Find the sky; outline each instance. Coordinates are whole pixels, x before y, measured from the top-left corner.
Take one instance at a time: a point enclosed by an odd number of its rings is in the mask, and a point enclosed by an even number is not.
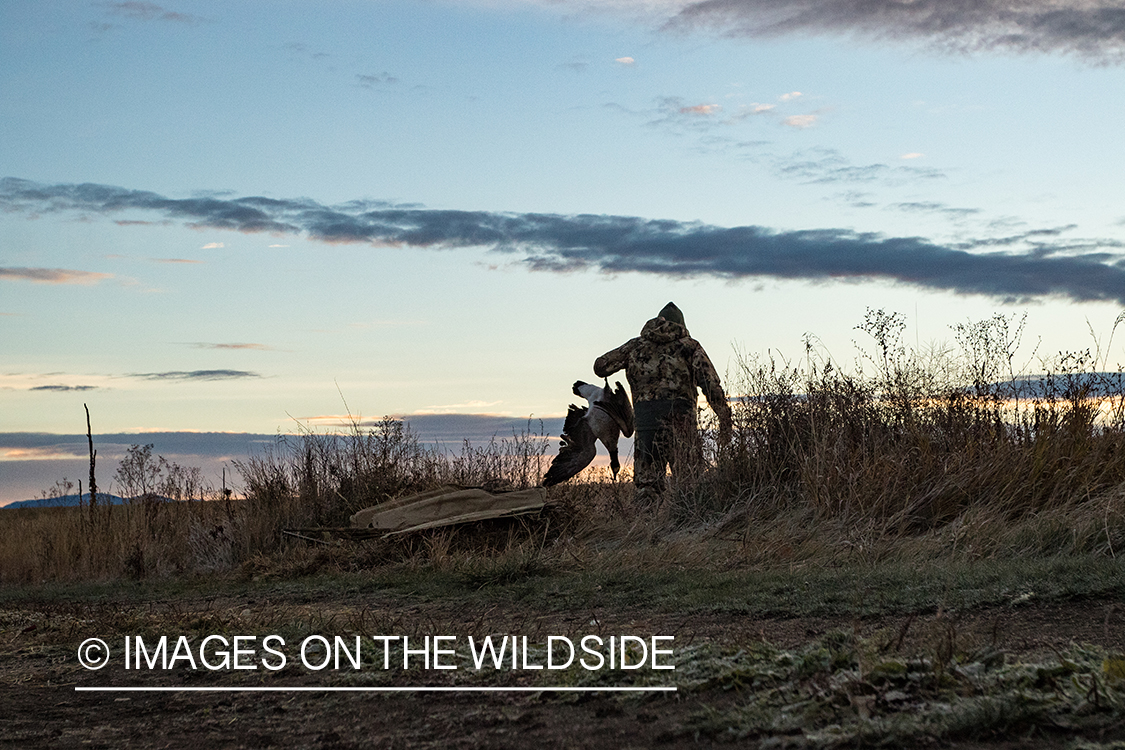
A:
[[[740,356],[802,357],[807,336],[845,368],[873,343],[858,329],[868,308],[899,312],[908,320],[904,340],[921,347],[953,340],[956,324],[1027,313],[1026,361],[1104,342],[1125,302],[1125,138],[1125,1],[955,2],[944,0],[502,0],[149,2],[4,0],[0,13],[0,504],[35,496],[63,477],[86,477],[85,407],[89,407],[103,490],[127,445],[153,443],[155,453],[202,468],[216,486],[223,467],[281,436],[393,415],[407,418],[421,437],[457,448],[461,438],[505,437],[529,423],[557,433],[576,379],[593,380],[592,360],[635,335],[671,299],[733,392]],[[1104,354],[1111,369],[1123,356],[1120,336]]]

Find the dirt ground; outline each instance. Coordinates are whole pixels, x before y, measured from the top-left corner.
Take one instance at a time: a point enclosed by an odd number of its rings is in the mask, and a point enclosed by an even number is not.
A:
[[[719,688],[627,697],[608,693],[200,693],[196,692],[96,693],[74,691],[79,686],[343,685],[336,673],[288,669],[273,675],[256,672],[191,673],[185,669],[126,672],[117,661],[99,672],[82,669],[76,658],[78,644],[101,629],[114,645],[123,631],[105,633],[105,624],[117,616],[131,623],[164,622],[204,632],[210,624],[221,623],[227,632],[235,632],[242,617],[249,632],[268,632],[278,613],[307,617],[331,630],[361,630],[375,618],[384,631],[398,623],[415,631],[575,633],[590,632],[676,635],[675,647],[704,642],[741,647],[762,640],[783,648],[796,647],[837,628],[887,642],[903,652],[922,647],[939,631],[948,635],[960,651],[986,647],[1004,650],[1010,659],[1042,659],[1078,641],[1125,653],[1125,601],[1090,600],[1059,604],[1029,603],[954,614],[939,613],[858,621],[821,618],[771,619],[715,614],[656,614],[644,611],[543,613],[510,607],[469,612],[439,603],[402,605],[376,596],[347,602],[238,596],[123,606],[19,603],[0,606],[0,748],[321,748],[620,748],[733,746],[721,736],[691,732],[689,718],[739,702],[741,691]],[[1125,725],[1116,725],[1084,738],[1039,727],[1021,736],[992,736],[936,743],[932,746],[972,748],[1066,748],[1079,739],[1103,743],[1125,740]],[[394,684],[452,685],[450,673],[410,671]],[[741,746],[785,746],[785,737],[743,739]],[[524,673],[508,673],[500,684],[520,684]]]

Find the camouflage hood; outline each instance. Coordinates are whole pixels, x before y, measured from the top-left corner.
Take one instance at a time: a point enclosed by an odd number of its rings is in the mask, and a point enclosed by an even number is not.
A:
[[[666,344],[681,339],[689,337],[689,333],[684,325],[662,317],[657,317],[650,320],[643,326],[640,337],[644,341],[655,344]]]
[[[708,401],[721,419],[729,422],[730,412],[719,377],[702,346],[690,336],[687,328],[683,324],[662,315],[645,322],[640,335],[595,360],[594,371],[598,377],[605,377],[624,368],[631,390],[635,410],[644,402],[666,401],[687,403],[692,420],[697,399],[697,388],[701,388]]]

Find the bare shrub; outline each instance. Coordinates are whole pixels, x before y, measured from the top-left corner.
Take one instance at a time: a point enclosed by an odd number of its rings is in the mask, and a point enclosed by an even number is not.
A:
[[[450,458],[445,477],[447,481],[468,486],[494,485],[500,483],[519,489],[536,486],[540,483],[546,467],[545,455],[550,441],[543,431],[543,423],[539,422],[537,431],[532,430],[532,421],[528,420],[527,426],[510,438],[492,439],[484,446],[473,446],[469,440],[464,441],[460,455]]]
[[[941,365],[900,345],[901,318],[870,312],[862,329],[874,336],[880,350],[864,358],[877,364],[875,375],[842,373],[832,362],[808,358],[803,364],[744,356],[739,363],[740,395],[735,405],[735,440],[724,471],[731,479],[726,490],[772,497],[772,503],[811,507],[817,516],[887,521],[893,528],[922,530],[951,521],[968,508],[985,508],[1007,520],[1039,513],[1111,492],[1125,483],[1125,424],[1122,420],[1123,375],[1096,371],[1091,353],[1065,353],[1044,364],[1046,374],[1032,378],[1015,372],[1013,364],[1023,327],[1002,316],[955,327],[963,351],[960,361]]]
[[[390,417],[340,433],[284,435],[266,451],[237,464],[244,488],[237,494],[205,485],[198,471],[153,456],[152,445],[133,446],[114,479],[133,502],[121,507],[30,509],[0,513],[0,583],[17,583],[79,578],[149,577],[243,570],[306,571],[399,561],[461,572],[486,584],[565,565],[592,566],[831,564],[844,559],[873,564],[890,558],[1083,554],[1118,556],[1125,546],[1125,373],[1107,371],[1108,343],[1037,360],[1033,373],[1020,364],[1024,320],[1002,316],[954,325],[956,345],[913,350],[903,344],[904,317],[871,310],[857,330],[869,337],[852,367],[843,367],[807,336],[802,361],[739,353],[731,382],[734,428],[730,443],[721,443],[710,412],[699,414],[699,433],[679,448],[673,480],[660,508],[644,509],[634,502],[629,461],[616,481],[605,468],[592,467],[548,492],[554,511],[538,523],[442,532],[401,543],[313,550],[282,535],[281,529],[345,526],[351,513],[396,497],[449,484],[497,489],[536,486],[545,472],[550,444],[541,424],[448,454],[422,444],[405,423]],[[51,493],[66,494],[74,487],[64,479]]]

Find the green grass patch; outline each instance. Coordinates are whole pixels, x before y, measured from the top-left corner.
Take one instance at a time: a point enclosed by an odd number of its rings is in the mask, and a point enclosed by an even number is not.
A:
[[[177,599],[232,597],[280,598],[299,604],[328,600],[339,602],[383,597],[403,605],[438,602],[451,606],[517,605],[545,612],[579,609],[646,610],[668,613],[746,614],[761,617],[858,617],[969,610],[981,607],[1125,596],[1125,561],[1093,555],[1024,560],[964,560],[916,564],[842,565],[830,568],[717,570],[705,568],[661,570],[569,570],[534,557],[473,558],[459,566],[396,565],[365,572],[329,572],[294,579],[264,578],[250,580],[236,575],[132,582],[55,583],[0,589],[0,602],[12,604],[24,601],[142,604]]]

